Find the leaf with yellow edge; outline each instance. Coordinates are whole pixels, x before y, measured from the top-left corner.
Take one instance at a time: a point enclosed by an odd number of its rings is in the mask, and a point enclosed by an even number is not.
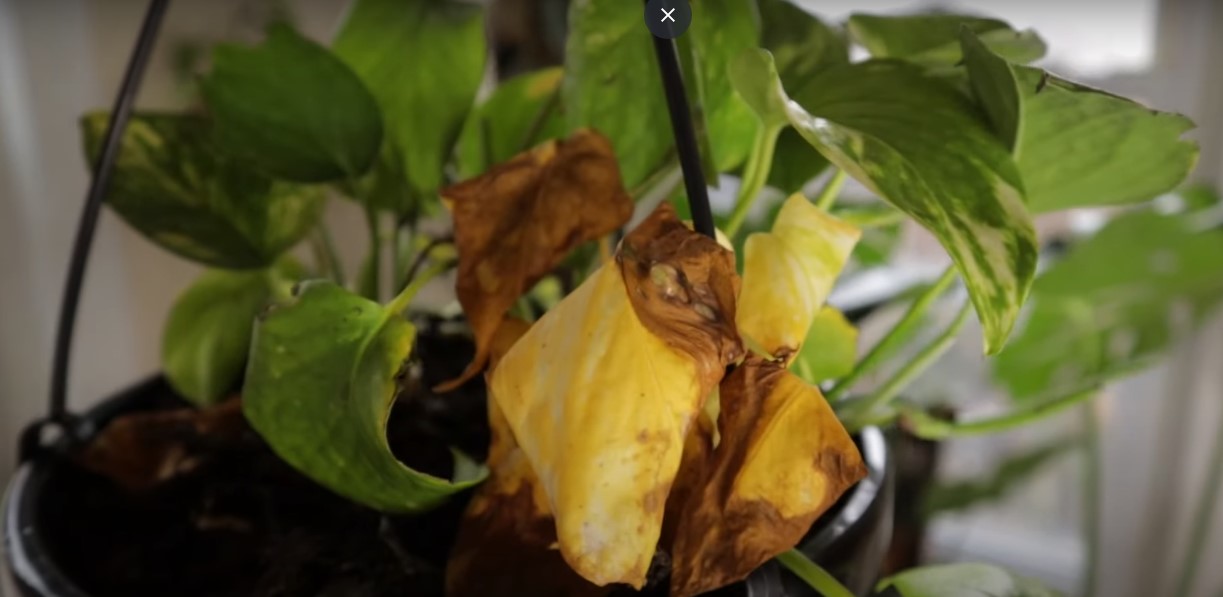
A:
[[[488,402],[489,420],[492,435],[488,463],[491,473],[489,479],[478,488],[465,512],[446,571],[446,594],[452,597],[518,597],[522,595],[553,595],[569,597],[596,597],[607,593],[608,589],[591,584],[573,571],[553,547],[557,540],[554,520],[540,481],[513,436],[504,415],[490,394]],[[490,348],[490,368],[495,369],[502,356],[529,328],[529,324],[517,319],[506,319],[498,329]]]
[[[827,213],[810,202],[802,194],[794,194],[783,204],[771,232],[753,234],[746,240],[744,262],[743,289],[738,300],[737,323],[741,333],[771,355],[789,362],[800,350],[812,324],[862,233],[858,228]]]
[[[779,363],[752,355],[720,384],[721,410],[718,423],[721,440],[703,467],[685,469],[683,476],[693,475],[701,479],[693,484],[702,487],[680,511],[672,555],[671,596],[682,597],[703,593],[745,578],[754,569],[798,543],[816,519],[836,502],[843,492],[866,475],[866,468],[854,443],[818,389],[784,370]],[[681,477],[678,487],[693,483]]]
[[[493,168],[481,176],[442,190],[442,197],[452,212],[459,260],[456,293],[475,336],[477,352],[471,364],[458,379],[442,384],[440,390],[453,389],[481,371],[487,358],[489,344],[506,312],[520,297],[559,264],[570,251],[582,243],[610,233],[628,222],[634,205],[623,185],[610,143],[596,131],[580,130],[565,141],[550,141]]]
[[[743,350],[734,326],[734,298],[738,284],[731,252],[685,227],[666,203],[624,239],[614,262],[606,263],[541,319],[511,348],[491,375],[490,390],[532,469],[538,474],[555,519],[560,553],[576,572],[599,586],[620,582],[641,588],[660,535],[665,502],[679,467],[686,436],[707,395],[722,377],[725,366],[741,358]]]

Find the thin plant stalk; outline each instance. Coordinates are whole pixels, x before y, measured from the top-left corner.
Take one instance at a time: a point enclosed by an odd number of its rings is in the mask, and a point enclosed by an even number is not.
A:
[[[325,222],[320,221],[311,232],[310,241],[312,248],[319,263],[317,265],[334,281],[339,284],[343,284],[346,278],[342,263],[338,255],[331,233]]]
[[[1081,594],[1085,597],[1095,597],[1097,589],[1097,577],[1100,548],[1101,472],[1102,468],[1101,443],[1098,416],[1091,402],[1082,405],[1081,409],[1083,426],[1084,457],[1083,470],[1083,507],[1084,511],[1083,530],[1085,548],[1085,564],[1083,573]]]
[[[362,289],[367,298],[376,301],[380,300],[381,288],[381,270],[382,262],[381,257],[382,241],[377,212],[367,207],[366,216],[370,240],[370,251],[369,280],[367,288]]]
[[[935,300],[941,296],[956,278],[956,269],[951,265],[935,283],[915,299],[901,319],[855,366],[853,370],[834,385],[826,395],[830,401],[838,400],[861,379],[882,364],[890,352],[898,346],[912,328],[918,324]]]
[[[744,173],[734,209],[724,229],[725,234],[733,239],[744,222],[751,208],[767,181],[772,165],[777,139],[784,127],[761,125],[757,131]]]
[[[838,168],[833,175],[825,185],[815,200],[816,206],[825,211],[829,211],[832,207],[840,193],[846,180],[846,172]]]
[[[1063,394],[1051,399],[1034,401],[1005,414],[974,421],[957,422],[936,418],[918,409],[903,409],[901,415],[905,421],[905,427],[917,437],[928,440],[942,440],[954,437],[967,437],[999,433],[1026,425],[1044,419],[1053,414],[1079,404],[1097,394],[1099,390],[1095,385],[1090,387]]]
[[[956,341],[972,310],[972,303],[966,300],[951,323],[940,335],[924,347],[919,353],[872,394],[847,406],[845,416],[846,426],[851,432],[859,430],[864,426],[864,421],[873,415],[876,411],[887,407],[894,398],[915,379],[941,358]]]
[[[454,261],[440,261],[432,264],[421,272],[394,297],[387,307],[391,313],[402,313],[423,287],[438,276],[448,271],[454,267]]]
[[[777,555],[776,560],[809,585],[824,597],[855,597],[853,593],[828,572],[797,550],[792,549]]]
[[[1215,510],[1220,499],[1220,491],[1223,484],[1223,418],[1221,418],[1216,432],[1206,480],[1196,505],[1190,529],[1190,537],[1183,564],[1174,593],[1175,597],[1187,597],[1193,589],[1215,515]]]

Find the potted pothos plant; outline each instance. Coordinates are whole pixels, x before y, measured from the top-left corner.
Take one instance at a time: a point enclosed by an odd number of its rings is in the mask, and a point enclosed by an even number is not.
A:
[[[835,27],[783,0],[700,0],[679,46],[705,169],[741,177],[735,205],[718,216],[717,240],[688,226],[664,97],[640,7],[617,0],[572,1],[564,65],[503,80],[482,92],[487,52],[481,7],[438,0],[356,0],[331,43],[317,43],[282,23],[255,46],[220,45],[199,84],[204,111],[136,114],[126,129],[108,198],[111,209],[157,245],[210,268],[177,299],[164,330],[164,379],[142,387],[140,399],[94,414],[100,430],[49,473],[23,473],[10,496],[5,539],[23,557],[16,576],[33,594],[446,595],[764,594],[1039,595],[1052,593],[992,565],[917,568],[875,582],[891,515],[877,517],[869,548],[832,567],[862,513],[887,495],[879,426],[903,425],[925,438],[1008,428],[1082,398],[1105,378],[1100,368],[1058,373],[1052,361],[1009,360],[1008,377],[1041,397],[991,421],[955,422],[898,399],[976,313],[988,355],[1002,354],[1036,278],[1039,244],[1032,217],[1068,208],[1140,204],[1179,185],[1197,159],[1186,118],[1070,82],[1029,64],[1045,53],[1042,39],[998,20],[964,15],[855,16]],[[898,325],[859,360],[854,325],[825,300],[847,263],[868,264],[858,239],[911,219],[940,241],[954,265],[916,297]],[[947,330],[870,392],[863,383],[957,280],[967,295]],[[321,213],[334,200],[354,200],[369,217],[369,255],[356,275],[346,276]],[[1065,303],[1101,299],[1051,274],[1023,342],[1038,343],[1066,322]],[[415,304],[426,283],[452,277],[460,315]],[[1197,258],[1220,243],[1184,216],[1144,213],[1165,228],[1187,227]],[[107,115],[90,113],[81,120],[87,154],[98,153]],[[847,177],[877,196],[869,203],[839,201]],[[866,48],[868,60],[850,61],[850,43]],[[874,489],[849,509],[869,473]],[[827,182],[813,198],[803,192],[821,174]],[[450,224],[438,234],[421,223],[438,218]],[[789,198],[769,206],[767,186]],[[37,550],[20,529],[38,529]]]

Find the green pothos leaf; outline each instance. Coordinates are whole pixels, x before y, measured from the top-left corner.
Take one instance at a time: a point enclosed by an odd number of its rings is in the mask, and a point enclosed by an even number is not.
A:
[[[791,369],[808,382],[817,385],[824,381],[841,377],[848,374],[854,367],[857,357],[857,345],[858,331],[846,318],[841,311],[826,305],[815,317]]]
[[[1017,32],[1004,21],[967,15],[929,13],[925,14],[890,16],[855,14],[850,17],[848,27],[853,38],[867,49],[873,58],[897,58],[928,66],[958,64],[963,58],[960,42],[960,31],[963,26],[976,34],[987,47],[1012,62],[1027,63],[1041,58],[1047,50],[1043,40],[1031,30]]]
[[[971,90],[999,137],[1015,156],[1019,155],[1018,143],[1021,133],[1023,111],[1022,98],[1014,71],[1008,62],[993,52],[967,27],[961,26],[961,42]]]
[[[1023,186],[1014,162],[970,100],[942,81],[926,76],[918,67],[895,61],[856,63],[820,71],[792,99],[781,86],[770,54],[757,49],[743,54],[730,69],[737,90],[766,124],[784,122],[792,126],[827,159],[932,232],[953,259],[961,273],[984,330],[986,352],[993,354],[1002,349],[1028,292],[1035,270],[1037,250],[1035,230],[1023,202]]]
[[[1148,365],[1179,337],[1192,330],[1223,302],[1223,231],[1194,229],[1191,217],[1142,211],[1119,216],[1091,238],[1074,247],[1068,255],[1041,275],[1033,286],[1033,309],[1021,333],[995,361],[995,377],[1020,401],[1104,382]]]
[[[336,54],[353,69],[374,95],[385,122],[386,140],[381,153],[383,176],[392,179],[382,187],[408,186],[410,192],[396,195],[374,194],[375,206],[402,213],[416,208],[410,198],[436,201],[436,190],[444,184],[443,171],[464,120],[472,107],[484,73],[487,52],[483,8],[467,2],[428,0],[359,0],[354,3],[332,45]]]
[[[262,268],[274,262],[278,256],[303,238],[320,218],[325,198],[320,188],[276,181],[250,168],[246,162],[221,153],[209,132],[209,122],[200,117],[172,114],[140,113],[133,116],[121,139],[121,147],[106,201],[118,215],[152,241],[175,254],[211,266],[235,269]],[[110,115],[96,111],[81,119],[83,142],[90,164],[96,161]]]
[[[419,511],[437,505],[450,495],[476,483],[483,475],[450,481],[413,470],[396,459],[388,447],[385,425],[397,392],[396,378],[412,350],[416,330],[406,319],[375,302],[357,296],[330,282],[316,281],[302,284],[292,299],[269,310],[256,325],[243,396],[243,407],[246,417],[280,457],[317,482],[350,499],[382,511],[395,512]]]
[[[323,182],[359,176],[368,170],[376,156],[383,137],[382,121],[374,98],[352,71],[329,51],[283,24],[270,27],[266,41],[255,48],[223,43],[214,52],[212,71],[201,81],[201,88],[215,121],[218,141],[230,154],[245,159],[275,177],[302,182]]]
[[[1041,586],[1035,581],[1018,576],[1002,568],[985,564],[963,563],[915,568],[890,577],[880,582],[876,589],[882,597],[897,595],[901,597],[981,597],[987,595],[991,597],[1059,597],[1059,593]]]
[[[163,330],[161,352],[163,371],[171,386],[185,398],[200,406],[217,403],[235,388],[245,368],[255,316],[274,296],[287,295],[291,286],[302,274],[299,267],[286,259],[269,269],[244,271],[210,270],[203,273],[175,301]]]
[[[467,179],[482,173],[491,166],[508,160],[517,154],[546,140],[565,136],[565,122],[559,95],[562,72],[561,68],[549,68],[515,77],[502,83],[490,97],[473,110],[462,128],[456,147],[456,162],[459,179]]]

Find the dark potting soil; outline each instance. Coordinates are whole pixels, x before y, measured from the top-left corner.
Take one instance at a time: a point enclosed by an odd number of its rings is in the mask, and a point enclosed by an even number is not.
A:
[[[221,441],[191,441],[192,468],[142,492],[126,491],[107,478],[67,463],[49,484],[40,511],[52,556],[81,588],[98,597],[391,597],[444,595],[444,568],[469,494],[460,494],[438,509],[416,516],[386,516],[351,502],[314,483],[281,461],[244,422],[243,429]],[[422,324],[414,363],[403,381],[406,389],[393,410],[387,436],[397,456],[412,467],[444,477],[449,477],[453,461],[448,446],[455,446],[481,461],[486,455],[488,439],[483,381],[478,377],[455,392],[437,396],[428,388],[458,375],[471,357],[472,345],[464,336],[445,333],[439,321]],[[651,571],[651,586],[641,593],[624,589],[613,594],[666,595],[666,563]],[[160,403],[166,409],[181,408],[183,403],[168,394]]]

